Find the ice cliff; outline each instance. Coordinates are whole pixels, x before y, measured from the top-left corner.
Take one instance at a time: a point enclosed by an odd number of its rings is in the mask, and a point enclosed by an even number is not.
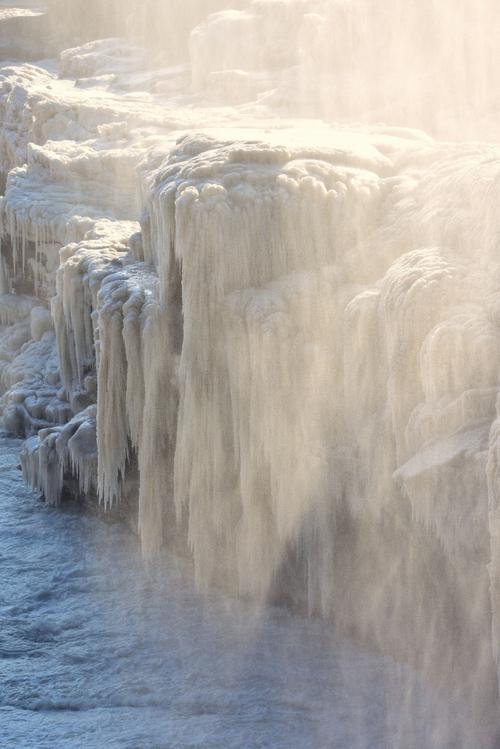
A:
[[[125,507],[150,559],[164,543],[185,545],[201,588],[216,584],[252,598],[288,601],[333,619],[341,631],[353,632],[399,657],[410,659],[479,704],[493,686],[500,625],[500,292],[499,243],[500,149],[490,142],[460,142],[434,138],[447,122],[444,109],[433,136],[404,126],[331,124],[301,117],[307,109],[343,122],[366,107],[347,90],[344,69],[325,110],[325,72],[342,45],[328,47],[327,29],[351,26],[362,39],[375,6],[369,3],[269,2],[229,4],[199,3],[187,61],[188,33],[163,63],[158,48],[152,61],[130,29],[146,24],[147,4],[122,27],[130,38],[87,40],[93,29],[72,38],[71,4],[66,5],[66,50],[59,33],[47,34],[49,59],[28,58],[33,19],[50,29],[50,17],[33,4],[20,3],[16,50],[10,52],[12,11],[0,7],[0,48],[10,50],[0,71],[1,272],[0,277],[0,377],[4,428],[27,438],[21,457],[25,479],[56,506],[67,492],[91,498],[109,510]],[[320,71],[317,90],[291,100],[286,92],[304,90],[312,64]],[[395,90],[386,78],[370,121],[375,123]],[[396,121],[427,123],[403,100]],[[272,48],[259,45],[259,38],[281,28]],[[367,81],[360,59],[355,74]],[[431,59],[438,67],[446,50]]]

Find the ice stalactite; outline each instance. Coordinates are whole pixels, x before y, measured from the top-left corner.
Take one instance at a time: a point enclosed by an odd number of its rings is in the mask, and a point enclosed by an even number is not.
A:
[[[407,503],[414,520],[430,531],[450,558],[466,557],[475,565],[487,558],[484,528],[487,521],[485,454],[498,384],[498,337],[494,320],[496,290],[485,265],[493,250],[496,154],[472,147],[459,155],[453,146],[444,149],[417,133],[372,131],[362,147],[348,148],[340,135],[338,149],[314,153],[253,143],[236,146],[203,138],[182,139],[149,183],[148,211],[143,223],[144,256],[158,267],[162,346],[164,367],[178,355],[179,402],[172,491],[179,518],[186,522],[199,585],[221,580],[241,593],[265,598],[294,558],[302,560],[309,608],[326,614],[335,610],[334,538],[337,519],[347,513],[365,528],[368,516],[375,525]],[[172,445],[155,452],[167,433],[170,406],[144,421],[141,479],[141,533],[146,554],[159,545],[159,529],[160,504],[144,500],[146,491],[168,485],[164,472]],[[158,373],[152,382],[144,381],[146,405],[151,392],[159,403],[171,392]],[[479,240],[482,250],[472,271],[470,263]],[[460,196],[472,190],[473,200],[465,203]],[[484,606],[482,584],[475,605]],[[161,501],[168,506],[171,501],[168,487]],[[143,462],[150,452],[155,464]],[[461,509],[452,508],[458,496]]]
[[[95,371],[97,375],[97,442],[99,446],[97,466],[98,496],[106,506],[111,506],[121,497],[129,451],[129,441],[137,449],[142,428],[142,407],[144,396],[140,326],[141,311],[155,283],[154,274],[141,264],[134,263],[128,252],[128,245],[111,224],[108,233],[97,239],[91,236],[79,244],[68,245],[61,252],[62,262],[57,274],[57,296],[52,300],[62,377],[68,393],[84,390],[89,373]]]
[[[145,555],[151,558],[159,551],[165,539],[175,528],[173,485],[173,464],[175,448],[178,398],[177,369],[177,356],[173,355],[168,332],[169,320],[157,302],[153,301],[144,308],[142,317],[143,335],[142,351],[144,390],[145,395],[142,419],[141,440],[138,447],[138,457],[140,477],[139,498],[139,529]],[[166,523],[169,514],[173,527],[169,528]]]
[[[283,558],[304,534],[326,532],[333,513],[326,488],[333,476],[331,456],[325,448],[340,425],[337,406],[341,399],[341,360],[335,357],[335,340],[341,338],[341,309],[353,284],[333,267],[346,245],[355,247],[372,225],[380,197],[379,177],[372,171],[350,166],[348,153],[341,156],[339,164],[300,158],[287,150],[264,145],[218,146],[214,152],[209,143],[184,141],[169,164],[160,170],[161,179],[152,193],[148,226],[151,258],[158,258],[162,305],[168,315],[176,314],[172,299],[177,273],[182,273],[182,343],[179,366],[180,397],[174,468],[174,493],[178,516],[188,515],[188,535],[200,585],[222,577],[246,594],[265,596]],[[184,164],[181,157],[187,153],[191,158]]]
[[[127,460],[129,455],[126,413],[126,364],[125,349],[122,335],[123,321],[120,298],[117,305],[111,293],[111,299],[99,309],[99,344],[97,437],[100,459],[98,465],[98,484],[99,494],[106,506],[112,506],[121,495],[121,486],[124,479]],[[117,295],[120,296],[121,289],[118,281]]]
[[[116,152],[108,154],[108,161],[102,153],[101,160],[97,161],[97,154],[90,149],[83,149],[81,154],[68,156],[64,143],[55,143],[45,150],[32,144],[28,146],[27,164],[10,171],[7,179],[6,194],[0,201],[0,228],[2,235],[8,235],[11,241],[14,268],[20,267],[25,270],[28,244],[33,243],[35,251],[35,260],[44,247],[54,244],[62,246],[72,242],[82,241],[95,225],[107,219],[112,222],[123,213],[124,220],[136,215],[134,191],[123,187],[120,178],[127,184],[131,179],[131,166],[126,156],[120,174],[116,174]],[[88,200],[86,204],[78,200],[84,182],[88,182]],[[136,155],[132,153],[129,161],[134,162]],[[115,210],[115,205],[120,206],[121,210]]]
[[[62,496],[63,484],[64,465],[56,448],[57,432],[46,435],[41,431],[38,436],[30,438],[25,442],[21,457],[21,462],[25,478],[32,488],[42,493],[47,503],[53,506],[58,505]]]
[[[74,417],[65,425],[49,427],[39,431],[37,436],[31,437],[25,442],[21,455],[22,470],[27,481],[35,490],[42,492],[47,503],[51,505],[58,505],[61,500],[64,487],[65,473],[70,472],[76,477],[80,492],[84,495],[96,490],[97,464],[97,451],[95,417],[95,407],[91,406]]]
[[[83,384],[86,369],[95,365],[96,356],[95,347],[95,323],[93,317],[98,305],[97,297],[102,282],[106,276],[120,269],[120,258],[127,250],[126,244],[109,235],[100,239],[90,238],[78,244],[70,244],[61,250],[61,263],[56,276],[56,295],[52,301],[52,312],[56,325],[56,330],[63,382],[69,392]]]
[[[36,488],[46,487],[50,470],[50,461],[45,465],[48,449],[54,441],[65,472],[76,475],[82,492],[92,489],[107,508],[121,499],[130,443],[135,448],[142,428],[142,404],[139,391],[131,388],[144,378],[142,357],[134,346],[140,343],[133,316],[140,317],[143,306],[150,297],[155,281],[154,274],[141,264],[134,264],[128,256],[125,244],[109,237],[106,241],[91,238],[77,245],[69,245],[61,251],[62,263],[58,272],[57,290],[52,309],[55,323],[63,383],[73,409],[81,410],[81,405],[95,398],[93,380],[96,373],[97,407],[91,406],[90,415],[82,426],[80,413],[63,429],[53,429],[47,437],[43,435],[38,448],[27,455],[25,462],[27,479]],[[33,479],[38,470],[41,479]],[[50,497],[58,495],[55,488]],[[78,431],[73,435],[76,424]]]
[[[146,361],[143,352],[145,342],[143,330],[143,322],[147,291],[138,286],[132,292],[122,307],[123,323],[122,333],[127,367],[125,404],[128,435],[133,449],[138,450],[142,442],[143,416],[145,397],[145,366],[152,359],[151,355]]]
[[[151,289],[156,283],[154,274],[141,264],[125,263],[122,271],[111,274],[103,280],[98,296],[97,325],[99,336],[97,436],[99,450],[98,473],[99,497],[104,504],[112,506],[121,496],[131,444],[137,447],[141,437],[142,430],[140,422],[144,399],[143,393],[145,373],[144,369],[150,363],[142,359],[139,329],[141,313],[151,294]]]

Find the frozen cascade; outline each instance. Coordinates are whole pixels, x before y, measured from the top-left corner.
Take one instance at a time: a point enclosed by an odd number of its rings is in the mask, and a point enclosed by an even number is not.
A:
[[[178,515],[187,505],[190,539],[200,577],[219,576],[223,565],[241,591],[265,594],[288,542],[296,543],[311,511],[321,513],[314,521],[324,529],[334,495],[346,497],[353,512],[378,512],[396,491],[391,473],[438,435],[428,418],[446,407],[445,429],[449,430],[454,400],[461,410],[464,393],[482,402],[497,382],[498,335],[479,299],[487,284],[479,269],[472,278],[466,259],[439,247],[413,250],[391,263],[400,243],[400,224],[419,230],[418,206],[409,212],[399,182],[384,175],[390,167],[370,154],[365,163],[383,175],[360,168],[360,153],[309,154],[307,159],[267,146],[215,146],[202,141],[197,148],[184,142],[159,172],[160,178],[150,197],[150,256],[158,259],[161,289],[172,289],[181,266],[183,338],[179,367],[180,398],[174,476]],[[434,237],[421,236],[421,244],[436,240],[446,248],[457,229],[436,224]],[[372,288],[357,270],[364,264],[365,272],[385,266],[386,274]],[[379,215],[384,202],[392,221],[398,214],[399,222],[380,226]],[[452,433],[468,425],[457,414]],[[481,213],[489,212],[489,202],[481,202]],[[464,293],[471,302],[468,310],[463,308]],[[433,524],[431,507],[424,520]],[[422,502],[415,501],[416,511],[422,514]],[[162,256],[157,248],[173,246]],[[373,428],[379,432],[375,451]],[[187,147],[190,160],[181,160]],[[373,257],[363,264],[368,249]],[[167,291],[163,303],[168,313]]]
[[[0,174],[6,186],[0,204],[0,407],[6,429],[27,438],[20,457],[25,479],[54,506],[70,494],[125,518],[140,534],[144,556],[153,561],[164,544],[192,557],[198,588],[207,591],[216,586],[259,602],[283,601],[333,621],[335,626],[414,666],[471,706],[472,720],[488,728],[478,744],[446,735],[453,747],[490,749],[500,630],[500,266],[498,262],[500,151],[492,142],[445,140],[458,134],[490,135],[483,71],[490,65],[496,19],[487,0],[478,3],[474,36],[464,27],[471,3],[460,2],[453,23],[467,52],[484,36],[483,51],[467,69],[448,44],[431,46],[450,20],[449,4],[409,3],[409,17],[389,1],[384,16],[370,0],[259,0],[235,3],[199,1],[189,13],[174,2],[171,15],[186,32],[162,59],[160,41],[149,37],[152,61],[143,51],[145,27],[167,15],[150,2],[119,15],[121,38],[113,37],[116,3],[96,4],[78,35],[79,2],[67,3],[64,28],[50,42],[64,48],[59,60],[11,63],[0,68]],[[453,62],[433,117],[427,105],[432,74],[447,62]],[[410,43],[411,32],[432,18],[428,46]],[[386,119],[397,124],[329,124],[301,116],[324,116],[342,123],[361,118],[367,123]],[[406,80],[392,68],[418,46]],[[456,93],[475,91],[468,115]],[[101,27],[110,37],[90,40]],[[275,33],[274,45],[258,44]]]

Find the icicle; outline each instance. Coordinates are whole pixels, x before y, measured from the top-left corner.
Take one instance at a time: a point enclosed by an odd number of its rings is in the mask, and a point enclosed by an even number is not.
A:
[[[141,446],[145,392],[144,379],[144,366],[142,350],[143,344],[141,322],[141,315],[145,301],[145,293],[141,288],[132,292],[128,300],[123,306],[123,337],[127,362],[126,407],[129,434],[132,445],[136,450]]]
[[[121,498],[122,488],[129,451],[128,438],[128,428],[126,414],[126,379],[127,373],[125,349],[122,335],[123,323],[121,308],[110,300],[99,312],[100,354],[98,373],[97,439],[99,460],[98,465],[98,481],[99,497],[106,507],[111,506]]]
[[[68,449],[69,457],[72,473],[77,477],[81,494],[85,497],[92,491],[97,491],[97,464],[98,458],[97,454],[96,425],[94,412],[94,408],[88,409],[89,417],[84,420],[78,428],[73,436],[68,440]]]
[[[40,491],[49,505],[56,506],[60,503],[63,486],[63,465],[58,456],[56,449],[57,432],[46,435],[42,431],[39,436],[31,438],[25,442],[21,455],[21,462],[24,476],[27,483],[36,491]]]
[[[145,398],[142,429],[142,436],[139,446],[140,493],[139,498],[139,529],[143,550],[146,557],[153,557],[163,543],[166,531],[165,520],[169,507],[173,507],[172,494],[172,475],[177,405],[174,365],[167,335],[168,321],[166,313],[155,303],[150,303],[143,312],[143,356],[142,360],[145,389]]]

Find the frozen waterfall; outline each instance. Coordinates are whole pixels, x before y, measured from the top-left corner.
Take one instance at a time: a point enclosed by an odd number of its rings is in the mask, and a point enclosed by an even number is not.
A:
[[[5,430],[26,438],[21,457],[25,480],[54,505],[75,496],[127,521],[140,535],[144,555],[151,563],[164,544],[191,559],[197,586],[265,602],[280,602],[331,621],[333,627],[413,667],[463,706],[455,727],[436,725],[436,747],[493,749],[500,718],[497,671],[500,628],[500,162],[496,90],[500,75],[496,59],[500,14],[493,0],[429,2],[379,0],[197,0],[193,2],[21,2],[0,2],[0,230],[0,406]]]

